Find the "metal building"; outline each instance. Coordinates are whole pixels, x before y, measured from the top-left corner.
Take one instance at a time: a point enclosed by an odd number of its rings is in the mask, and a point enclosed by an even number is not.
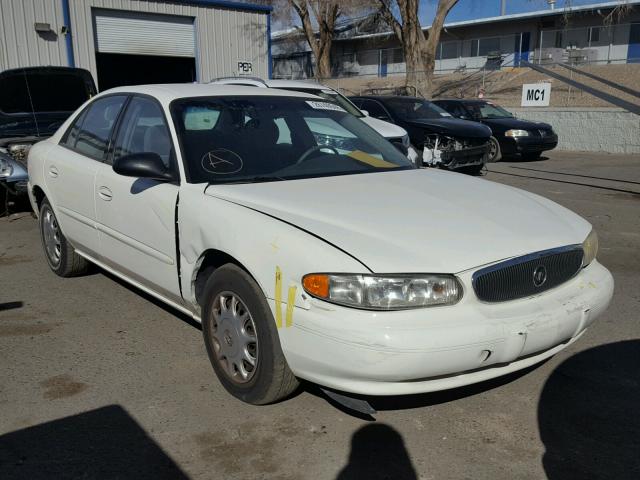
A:
[[[184,0],[0,0],[0,71],[11,68],[47,65],[80,67],[90,71],[101,90],[116,86],[130,84],[205,81],[222,76],[247,74],[270,78],[270,18],[271,8],[269,0]]]

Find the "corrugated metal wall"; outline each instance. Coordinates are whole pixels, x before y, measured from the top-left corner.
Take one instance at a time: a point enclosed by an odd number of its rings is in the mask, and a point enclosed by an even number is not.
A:
[[[63,24],[62,4],[60,0],[0,0],[0,71],[11,68],[46,65],[68,65],[64,36],[59,32]],[[36,33],[34,26],[35,22],[51,24],[51,31],[47,33]]]
[[[266,35],[267,17],[266,13],[221,8],[142,0],[71,0],[70,5],[71,24],[73,29],[73,43],[76,66],[89,69],[96,79],[96,67],[94,31],[92,9],[111,9],[187,16],[195,18],[198,74],[200,81],[207,81],[213,78],[236,73],[238,61],[249,61],[253,63],[253,75],[268,77],[268,44]]]

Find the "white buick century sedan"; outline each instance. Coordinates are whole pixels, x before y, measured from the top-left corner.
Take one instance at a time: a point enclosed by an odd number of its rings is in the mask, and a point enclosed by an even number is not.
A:
[[[93,98],[72,115],[53,137],[34,146],[29,153],[29,195],[38,216],[46,260],[53,271],[63,277],[81,274],[91,262],[201,322],[206,348],[218,379],[231,394],[248,403],[265,404],[288,396],[302,378],[339,392],[373,395],[413,394],[462,386],[517,371],[548,358],[575,341],[607,306],[613,293],[612,275],[596,260],[597,238],[589,222],[543,197],[485,180],[438,170],[417,170],[390,142],[336,104],[308,94],[235,86],[207,85],[157,85],[113,89]]]

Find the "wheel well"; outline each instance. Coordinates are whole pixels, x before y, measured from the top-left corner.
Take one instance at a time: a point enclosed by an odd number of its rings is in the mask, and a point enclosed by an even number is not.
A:
[[[245,266],[232,256],[219,250],[210,249],[204,252],[201,256],[202,260],[195,276],[194,285],[194,290],[196,301],[202,306],[201,299],[207,280],[215,270],[223,265],[230,263],[234,264],[241,268],[254,278]]]
[[[37,185],[33,187],[32,191],[38,207],[38,209],[40,208],[42,203],[45,198],[46,197],[44,191]]]

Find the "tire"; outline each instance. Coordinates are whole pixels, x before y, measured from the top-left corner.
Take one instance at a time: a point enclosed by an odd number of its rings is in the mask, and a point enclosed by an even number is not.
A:
[[[52,271],[62,277],[70,277],[82,275],[88,271],[89,264],[86,260],[77,254],[64,235],[61,230],[54,212],[48,200],[44,199],[41,205],[39,215],[39,227],[41,239],[46,259]]]
[[[532,161],[540,159],[542,152],[540,151],[538,152],[533,152],[525,153],[521,154],[523,159],[528,161]]]
[[[202,327],[205,344],[210,361],[219,380],[227,391],[235,397],[247,403],[258,405],[273,403],[290,395],[298,387],[298,381],[289,368],[281,348],[279,337],[274,318],[261,289],[248,273],[236,265],[229,263],[217,268],[207,281],[203,294],[203,306]]]
[[[501,149],[499,143],[495,137],[491,136],[489,140],[490,148],[488,154],[488,162],[497,162],[501,160],[502,156]]]

